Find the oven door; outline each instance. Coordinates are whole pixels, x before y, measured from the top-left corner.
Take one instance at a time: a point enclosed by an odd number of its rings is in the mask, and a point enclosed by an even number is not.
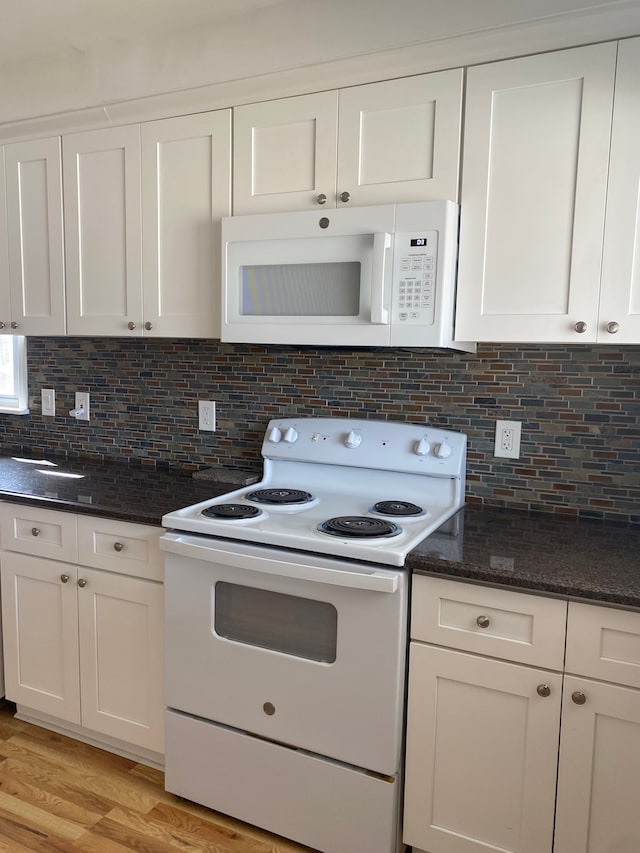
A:
[[[407,624],[407,576],[401,571],[194,535],[167,533],[160,539],[165,555],[165,695],[167,707],[391,776],[400,766]]]

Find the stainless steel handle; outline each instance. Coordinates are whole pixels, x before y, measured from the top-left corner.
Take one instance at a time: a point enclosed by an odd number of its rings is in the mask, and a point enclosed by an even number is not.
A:
[[[341,193],[339,197],[341,202],[346,203],[350,201],[350,193],[346,191],[345,191]]]
[[[584,705],[586,702],[586,698],[585,694],[581,691],[574,691],[571,696],[573,702],[578,705]]]
[[[15,321],[12,321],[11,323],[11,327],[12,329],[16,329],[19,327],[19,323]]]
[[[36,537],[40,535],[40,529],[36,527],[31,528],[31,532],[32,536]]]
[[[87,580],[83,578],[79,578],[77,583],[79,587],[83,588],[87,586]]]
[[[551,687],[547,684],[544,683],[537,686],[537,691],[538,695],[544,698],[548,697],[551,692]]]
[[[620,328],[618,323],[614,321],[607,323],[606,329],[608,333],[612,334],[616,334],[619,330],[619,328]]]
[[[144,327],[146,331],[152,330],[153,326],[153,325],[151,322],[147,321],[146,323],[145,321]]]
[[[485,615],[481,615],[476,619],[476,623],[479,628],[485,629],[489,627],[490,623],[490,618]]]
[[[61,582],[64,584],[65,584],[69,581],[70,577],[68,574],[62,574],[60,577]]]
[[[123,551],[124,547],[123,543],[119,542],[115,542],[113,546],[113,547],[116,552],[120,552]]]
[[[130,321],[127,325],[128,329],[131,330],[135,330],[136,328],[136,323],[132,321]]]
[[[322,193],[321,193],[317,196],[316,200],[318,204],[323,205],[327,202],[327,198],[326,194]]]
[[[581,334],[587,331],[587,326],[586,322],[582,321],[580,321],[576,323],[575,322],[574,329],[577,333]]]

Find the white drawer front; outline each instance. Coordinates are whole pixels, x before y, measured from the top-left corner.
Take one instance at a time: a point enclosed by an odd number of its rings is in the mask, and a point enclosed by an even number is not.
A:
[[[76,518],[73,514],[8,503],[0,503],[0,529],[1,545],[4,550],[12,551],[59,560],[65,562],[77,562]]]
[[[157,527],[89,516],[83,517],[78,516],[78,557],[80,564],[137,577],[160,581],[163,581],[163,561],[159,546],[159,537],[162,532],[161,528]]]
[[[566,672],[640,688],[640,613],[572,602],[569,605]]]
[[[558,670],[563,668],[566,619],[566,602],[532,595],[423,576],[414,576],[411,627],[411,638],[418,640],[485,655]]]

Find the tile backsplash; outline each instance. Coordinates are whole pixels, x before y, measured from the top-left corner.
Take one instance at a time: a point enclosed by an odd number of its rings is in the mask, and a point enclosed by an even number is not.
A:
[[[316,348],[237,345],[197,340],[138,339],[30,338],[28,342],[30,416],[0,415],[0,438],[4,451],[17,448],[148,465],[169,465],[189,469],[221,465],[261,470],[260,445],[268,419],[280,416],[334,416],[399,420],[465,431],[469,437],[467,488],[468,502],[640,523],[640,347],[480,345],[476,355],[429,350],[379,349],[335,350]],[[522,421],[521,459],[500,459],[493,456],[495,422],[499,419]],[[198,432],[198,399],[217,401],[217,432]],[[91,391],[91,422],[77,422],[68,415],[77,389]],[[56,389],[57,417],[41,415],[40,390],[49,387]]]

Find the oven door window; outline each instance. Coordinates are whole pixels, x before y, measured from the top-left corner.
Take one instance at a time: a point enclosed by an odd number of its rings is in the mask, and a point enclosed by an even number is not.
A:
[[[331,603],[220,581],[215,584],[214,607],[215,633],[227,639],[253,646],[319,662],[332,663],[336,660],[337,634],[337,610]]]

